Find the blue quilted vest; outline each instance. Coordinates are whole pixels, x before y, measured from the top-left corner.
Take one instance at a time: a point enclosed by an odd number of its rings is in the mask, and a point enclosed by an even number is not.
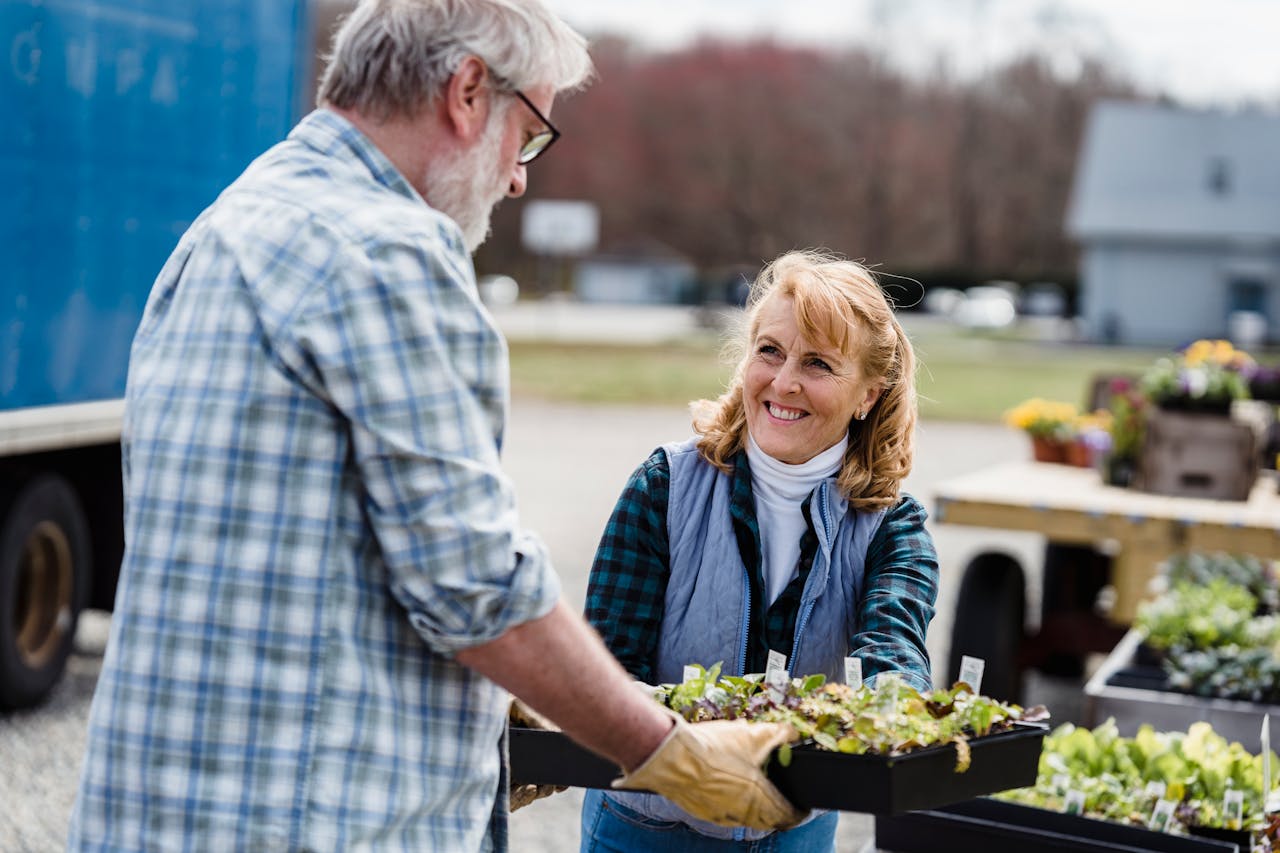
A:
[[[671,471],[667,520],[670,556],[670,573],[656,661],[658,683],[680,683],[686,663],[707,666],[723,661],[723,675],[743,675],[747,654],[747,634],[751,609],[749,571],[740,554],[730,512],[732,479],[699,457],[693,440],[663,446]],[[885,512],[857,512],[839,495],[834,478],[822,481],[808,498],[811,518],[819,546],[801,596],[788,670],[796,676],[824,673],[829,680],[843,682],[850,639],[856,632],[867,550]],[[693,818],[669,800],[655,794],[612,792],[608,795],[650,818],[683,822],[703,834],[724,839],[754,840],[768,832],[720,826]]]

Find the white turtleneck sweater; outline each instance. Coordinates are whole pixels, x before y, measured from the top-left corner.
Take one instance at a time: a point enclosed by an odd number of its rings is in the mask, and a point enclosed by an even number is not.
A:
[[[847,446],[847,437],[804,463],[787,465],[762,451],[749,434],[747,454],[751,472],[754,503],[760,534],[767,607],[773,603],[797,573],[800,551],[800,540],[806,528],[802,507],[805,500],[821,480],[836,475],[840,468]]]

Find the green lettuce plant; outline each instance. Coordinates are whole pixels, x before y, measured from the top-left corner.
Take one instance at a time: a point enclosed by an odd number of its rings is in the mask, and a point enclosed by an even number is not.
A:
[[[1193,827],[1248,830],[1260,837],[1268,833],[1262,794],[1262,756],[1249,753],[1240,743],[1227,741],[1206,722],[1196,722],[1185,732],[1159,732],[1144,724],[1133,738],[1120,737],[1113,719],[1091,730],[1064,723],[1046,737],[1035,786],[996,794],[996,798],[1061,812],[1068,791],[1077,790],[1084,794],[1083,815],[1146,827],[1158,797],[1147,785],[1156,781],[1164,786],[1163,797],[1177,804],[1169,831],[1184,835]],[[1232,827],[1221,811],[1227,790],[1243,792],[1243,823]],[[1272,767],[1280,768],[1280,758],[1271,754]]]
[[[1244,637],[1245,628],[1257,609],[1257,599],[1244,587],[1224,578],[1214,577],[1204,584],[1182,580],[1175,582],[1167,593],[1141,606],[1135,618],[1135,627],[1144,632],[1146,643],[1154,649],[1165,650],[1176,648],[1206,648],[1238,642]]]
[[[1048,718],[1048,711],[1042,707],[1027,709],[977,694],[966,684],[958,681],[951,689],[920,692],[896,678],[879,678],[874,688],[828,683],[822,674],[791,678],[780,692],[769,689],[758,674],[744,677],[721,676],[721,663],[707,669],[691,664],[682,683],[659,685],[654,697],[692,722],[725,719],[740,719],[791,724],[800,735],[802,743],[811,743],[822,749],[843,753],[896,755],[924,747],[952,743],[957,749],[956,772],[965,772],[969,763],[968,739],[1007,729],[1018,721],[1040,721]],[[790,750],[783,748],[780,758],[785,763]]]

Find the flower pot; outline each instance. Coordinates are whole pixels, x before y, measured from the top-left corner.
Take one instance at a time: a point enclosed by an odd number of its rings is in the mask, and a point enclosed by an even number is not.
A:
[[[1064,462],[1069,465],[1087,468],[1092,467],[1092,460],[1089,447],[1082,441],[1078,440],[1064,443]]]
[[[1033,459],[1039,462],[1066,463],[1066,443],[1048,437],[1032,436],[1032,443]]]
[[[1137,462],[1133,457],[1112,455],[1107,458],[1103,470],[1104,480],[1109,485],[1125,488],[1131,486],[1136,472]]]

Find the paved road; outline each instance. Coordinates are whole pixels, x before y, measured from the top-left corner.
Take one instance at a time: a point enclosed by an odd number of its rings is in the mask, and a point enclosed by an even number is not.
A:
[[[519,492],[523,525],[539,531],[548,544],[564,581],[565,598],[576,605],[583,601],[587,573],[598,536],[627,475],[658,443],[687,436],[689,420],[682,408],[594,408],[521,400],[515,403],[504,459]],[[109,620],[107,613],[85,613],[67,674],[45,706],[29,712],[0,715],[0,851],[53,851],[62,845],[83,750],[87,710],[100,666]],[[906,485],[928,505],[932,482],[1027,453],[1024,437],[999,427],[925,423],[919,432],[917,468]],[[934,529],[944,576],[938,615],[932,627],[929,645],[937,671],[945,667],[952,601],[960,569],[974,553],[996,541],[1034,566],[1043,541],[1037,536],[939,526]],[[517,853],[569,853],[577,850],[579,793],[571,791],[519,811],[513,820],[513,850]],[[870,837],[869,818],[845,814],[839,836],[841,853],[860,852]]]

